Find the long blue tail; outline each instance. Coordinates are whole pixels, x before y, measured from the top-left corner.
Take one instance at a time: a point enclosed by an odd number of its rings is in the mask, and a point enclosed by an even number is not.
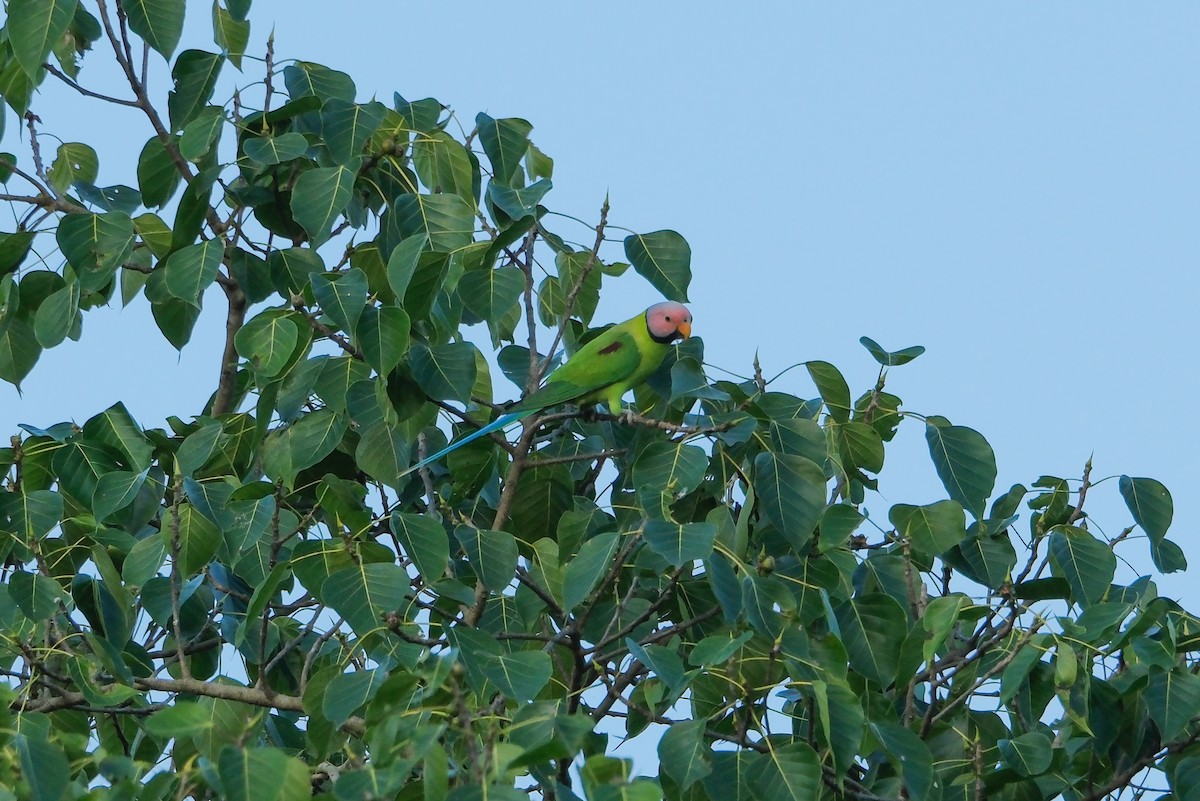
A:
[[[448,454],[469,443],[506,427],[532,414],[536,410],[530,409],[503,415],[494,421],[467,435],[456,440],[441,450],[417,462],[399,474],[399,479],[429,464],[439,460]]]

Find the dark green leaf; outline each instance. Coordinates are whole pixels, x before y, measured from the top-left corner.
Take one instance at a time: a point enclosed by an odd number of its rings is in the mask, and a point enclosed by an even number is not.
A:
[[[255,372],[268,379],[277,375],[287,364],[299,340],[299,330],[296,323],[288,317],[268,313],[259,315],[248,322],[236,333],[235,342],[238,353],[250,362],[250,366]]]
[[[883,688],[890,686],[896,675],[900,647],[906,636],[908,627],[906,614],[897,601],[885,594],[877,593],[855,598],[844,603],[836,611],[841,637],[854,669]]]
[[[870,728],[885,749],[894,765],[901,773],[910,798],[930,798],[935,785],[934,780],[933,755],[925,742],[912,731],[900,725],[888,723],[871,723]]]
[[[487,194],[492,203],[511,219],[516,220],[537,215],[537,206],[552,187],[551,181],[544,179],[536,182],[527,187],[515,188],[493,181],[489,185]]]
[[[356,711],[374,698],[388,677],[387,669],[377,668],[372,670],[358,670],[337,675],[327,684],[322,703],[322,713],[336,727],[340,727]]]
[[[885,351],[880,345],[864,335],[859,341],[881,365],[886,367],[903,365],[913,360],[925,352],[924,346],[912,346],[893,352]]]
[[[174,88],[168,95],[168,110],[172,131],[179,132],[206,108],[212,96],[224,59],[221,55],[198,50],[186,50],[179,55],[172,69]],[[173,5],[177,2],[182,8],[182,0],[160,0],[160,2],[169,2]],[[148,4],[154,0],[143,0]]]
[[[296,423],[271,433],[263,447],[263,468],[273,478],[280,479],[290,485],[298,472],[317,463],[331,452],[340,442],[347,426],[347,418],[327,408],[305,414]]]
[[[1173,518],[1173,503],[1170,493],[1164,485],[1152,478],[1132,478],[1122,474],[1119,480],[1119,490],[1136,523],[1146,532],[1153,542],[1161,541],[1165,536]]]
[[[590,596],[597,583],[612,567],[611,563],[617,549],[619,535],[615,532],[607,532],[598,535],[583,543],[578,553],[566,566],[564,585],[564,611],[570,612]]]
[[[477,172],[465,147],[444,131],[436,130],[417,137],[412,146],[412,161],[421,182],[433,192],[458,195],[473,204],[475,200],[474,193]]]
[[[284,69],[284,79],[288,95],[294,100],[310,94],[324,101],[335,99],[353,103],[356,90],[352,79],[346,74],[312,62],[298,61]]]
[[[681,234],[671,230],[663,230],[646,234],[634,234],[627,237],[624,242],[626,256],[637,272],[645,278],[669,300],[688,302],[687,291],[691,278],[690,264],[691,248]]]
[[[804,457],[768,453],[760,453],[755,459],[754,488],[761,513],[778,529],[780,534],[799,552],[811,541],[813,530],[825,507],[825,477],[819,466]]]
[[[427,585],[432,584],[443,578],[449,559],[449,540],[447,532],[441,524],[427,516],[396,512],[391,515],[391,529]]]
[[[28,76],[37,80],[46,57],[67,31],[76,10],[77,0],[8,0],[6,26],[7,40],[12,48],[16,61]]]
[[[753,777],[752,784],[758,798],[785,801],[810,801],[819,797],[821,789],[821,766],[817,756],[810,746],[804,743],[793,743],[789,745],[773,747],[759,763],[761,770]]]
[[[213,8],[213,19],[214,41],[222,50],[224,54],[237,69],[241,69],[242,58],[244,54],[248,43],[250,31],[250,23],[244,19],[235,18],[230,12],[215,2]]]
[[[525,285],[524,275],[518,267],[507,266],[494,269],[474,270],[465,274],[459,281],[458,290],[463,302],[469,310],[485,321],[495,321],[516,304]]]
[[[983,518],[986,501],[993,489],[997,473],[994,453],[984,437],[976,431],[967,427],[951,425],[945,418],[931,417],[927,419],[926,438],[933,461],[939,477],[951,498],[957,501],[977,519]]]
[[[299,760],[289,756],[277,747],[243,748],[231,745],[227,745],[221,749],[217,764],[217,769],[226,798],[230,801],[291,801],[312,796],[310,773],[305,764]]]
[[[1056,574],[1064,577],[1071,586],[1074,600],[1082,606],[1088,606],[1101,600],[1107,591],[1115,575],[1116,557],[1111,548],[1098,540],[1084,529],[1068,526],[1055,526],[1050,533],[1049,555]]]
[[[294,131],[290,131],[279,135],[249,138],[244,142],[243,149],[246,156],[259,164],[272,165],[302,157],[309,150],[309,143],[304,135]],[[185,139],[188,134],[185,130]]]
[[[471,391],[475,384],[477,372],[476,348],[470,342],[458,342],[430,347],[419,345],[411,349],[409,356],[413,377],[424,392],[433,400],[456,400],[469,403]]]
[[[500,593],[512,582],[515,575],[519,553],[516,541],[509,532],[473,528],[468,526],[460,526],[455,530],[456,537],[462,546],[475,573],[487,589],[495,593]]]
[[[164,267],[166,287],[171,295],[197,308],[202,306],[201,300],[204,292],[216,279],[224,254],[224,241],[217,239],[212,239],[182,248],[169,256]]]
[[[663,770],[683,791],[712,772],[712,753],[705,741],[704,734],[706,721],[700,720],[692,720],[677,723],[669,727],[658,743],[658,756]]]
[[[384,216],[381,226],[389,241],[394,245],[405,239],[416,236],[425,236],[431,250],[450,253],[466,246],[472,241],[475,228],[473,206],[459,195],[445,194],[405,194],[395,199]]]
[[[181,38],[184,21],[186,0],[127,0],[123,4],[129,23],[129,27],[165,58],[170,58]]]
[[[59,604],[68,602],[66,594],[55,580],[39,574],[20,572],[13,572],[8,578],[7,584],[9,595],[25,615],[33,621],[40,621],[48,619],[58,611]]]
[[[345,210],[350,201],[352,188],[355,180],[355,171],[345,166],[318,168],[306,171],[297,180],[292,192],[290,203],[295,220],[304,228],[315,247],[325,242],[329,237],[332,224]]]
[[[366,362],[381,375],[388,375],[400,362],[410,347],[410,318],[403,309],[392,306],[377,307],[369,306],[363,310],[362,315],[356,327],[356,340]]]
[[[96,291],[104,288],[112,278],[115,272],[131,255],[135,238],[133,223],[129,215],[122,212],[108,212],[103,214],[81,213],[71,213],[61,218],[56,233],[56,238],[62,252],[77,274],[81,288],[85,291]]]
[[[314,274],[310,276],[310,284],[315,298],[320,305],[322,312],[326,315],[343,331],[354,336],[358,321],[363,311],[367,298],[367,278],[362,271],[355,268],[345,272]]]
[[[148,207],[161,207],[170,200],[181,180],[181,175],[173,160],[168,148],[158,136],[154,136],[149,139],[141,152],[137,167],[138,185],[140,189],[143,203]],[[171,147],[175,146],[173,137]]]
[[[482,112],[476,116],[476,126],[480,142],[492,166],[493,180],[505,185],[520,185],[521,171],[520,162],[527,150],[529,143],[528,138],[533,126],[525,120],[517,118],[494,119]]]
[[[840,372],[831,364],[821,361],[809,361],[805,365],[818,390],[830,416],[839,422],[844,423],[848,421],[851,409],[851,399],[849,387]]]
[[[60,801],[66,792],[72,773],[67,757],[58,745],[36,735],[16,734],[12,741],[20,766],[22,777],[29,790],[32,801]]]
[[[639,489],[650,488],[679,497],[697,488],[702,481],[709,466],[709,456],[701,447],[672,442],[655,442],[644,449],[638,457],[632,468],[632,483]]]
[[[357,104],[338,98],[327,100],[321,111],[321,127],[331,158],[338,164],[347,164],[353,158],[362,154],[364,145],[379,127],[388,111],[383,104],[374,101],[366,104]]]
[[[147,717],[142,727],[152,735],[164,740],[172,738],[187,738],[212,728],[214,724],[210,711],[193,702],[179,701]]]
[[[207,154],[219,139],[221,128],[225,120],[223,108],[215,106],[209,106],[196,113],[191,122],[184,126],[183,131],[179,139],[179,150],[183,158],[193,162],[198,162]]]
[[[1144,691],[1143,696],[1151,718],[1158,727],[1163,743],[1174,740],[1200,712],[1200,677],[1178,667],[1168,671],[1152,667],[1149,672],[1149,681]]]
[[[39,344],[45,348],[53,347],[61,343],[79,323],[80,286],[78,282],[73,282],[51,294],[37,309],[34,319],[34,332]]]
[[[680,524],[666,520],[651,520],[646,523],[643,535],[648,546],[654,551],[676,567],[688,564],[694,560],[707,558],[712,552],[718,528],[712,523],[692,523]]]
[[[541,650],[521,652],[499,656],[486,662],[483,668],[484,675],[505,695],[511,698],[523,701],[533,700],[549,681],[552,671],[552,664],[549,654]]]
[[[957,501],[946,500],[923,506],[914,506],[899,504],[892,507],[889,513],[889,520],[903,536],[909,539],[916,548],[927,554],[938,555],[959,544],[966,535],[966,523],[963,508]]]
[[[1012,739],[1002,739],[996,742],[1002,758],[1007,766],[1023,776],[1030,777],[1039,775],[1047,771],[1051,764],[1054,753],[1050,739],[1040,731],[1029,732]]]

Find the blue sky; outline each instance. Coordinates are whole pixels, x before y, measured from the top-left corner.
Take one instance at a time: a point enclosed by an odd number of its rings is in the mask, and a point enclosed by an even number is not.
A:
[[[733,7],[679,2],[590,4],[527,2],[515,14],[483,3],[343,3],[257,0],[251,15],[256,53],[273,21],[278,57],[314,60],[353,75],[362,99],[433,96],[455,109],[468,129],[477,111],[530,119],[535,143],[556,160],[550,207],[593,221],[606,192],[612,197],[612,223],[640,231],[674,227],[693,245],[692,308],[711,363],[745,372],[757,350],[769,375],[806,358],[830,360],[844,371],[857,395],[874,381],[875,364],[856,341],[864,333],[891,349],[922,343],[929,352],[891,375],[890,387],[916,412],[943,415],[986,434],[1001,464],[998,490],[1045,473],[1076,477],[1094,451],[1097,477],[1125,473],[1160,478],[1176,496],[1175,538],[1187,549],[1200,515],[1189,491],[1200,434],[1190,407],[1200,388],[1187,343],[1194,337],[1200,202],[1200,50],[1200,6],[1191,3],[823,4],[769,2]],[[214,303],[181,356],[162,340],[141,304],[87,315],[83,340],[48,352],[25,384],[24,397],[0,387],[0,423],[81,421],[120,399],[146,424],[199,410],[215,379],[222,321]],[[88,102],[86,127],[71,129],[81,100],[48,84],[33,106],[53,132],[95,143],[101,154],[101,182],[132,182],[132,165],[150,130],[133,113]],[[881,520],[892,502],[926,503],[940,496],[919,423],[904,426],[883,473],[884,498],[867,504]],[[598,320],[622,319],[656,298],[651,288],[632,276],[604,298]],[[1112,480],[1096,490],[1088,502],[1110,535],[1129,522]],[[194,4],[183,46],[211,47],[207,4]],[[815,395],[802,370],[779,381],[786,391]],[[82,74],[87,85],[105,85],[98,52]],[[1197,595],[1177,579],[1160,586],[1194,605]],[[1137,569],[1147,566],[1144,544],[1133,546]],[[241,85],[258,78],[248,61]],[[10,113],[6,144],[19,132]]]

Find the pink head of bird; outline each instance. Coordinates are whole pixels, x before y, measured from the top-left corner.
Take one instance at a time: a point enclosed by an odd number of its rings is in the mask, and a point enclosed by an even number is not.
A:
[[[675,302],[661,302],[648,308],[645,315],[648,331],[654,340],[661,343],[669,343],[678,338],[686,339],[690,337],[691,331],[692,315],[685,305]]]

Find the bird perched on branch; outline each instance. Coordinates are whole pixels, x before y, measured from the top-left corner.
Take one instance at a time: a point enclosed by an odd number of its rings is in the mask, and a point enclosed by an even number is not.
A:
[[[648,379],[662,363],[674,341],[689,338],[691,334],[692,315],[684,305],[674,302],[663,302],[651,306],[643,313],[603,331],[580,348],[567,362],[550,374],[542,387],[508,409],[506,414],[409,467],[401,477],[443,457],[460,447],[547,408],[566,403],[582,405],[605,403],[613,414],[621,413],[621,400],[626,393]]]

